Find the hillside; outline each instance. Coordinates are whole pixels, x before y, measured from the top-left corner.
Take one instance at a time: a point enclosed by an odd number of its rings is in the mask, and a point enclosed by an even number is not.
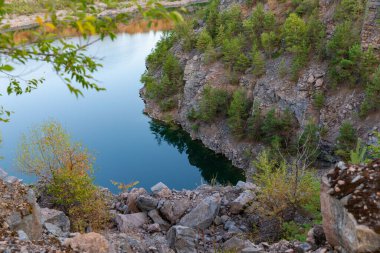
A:
[[[318,140],[320,168],[340,159],[348,159],[349,151],[354,148],[358,137],[369,143],[374,142],[373,131],[380,128],[379,58],[380,34],[377,19],[377,1],[322,1],[306,0],[302,1],[256,1],[252,2],[238,1],[213,1],[206,10],[200,12],[187,22],[165,37],[147,59],[147,71],[142,78],[145,86],[141,93],[146,102],[146,112],[154,118],[178,123],[196,139],[200,139],[207,147],[224,154],[237,166],[246,170],[249,176],[254,170],[249,162],[265,147],[279,147],[284,150],[289,150],[304,132],[312,132]],[[348,131],[350,136],[344,136]]]

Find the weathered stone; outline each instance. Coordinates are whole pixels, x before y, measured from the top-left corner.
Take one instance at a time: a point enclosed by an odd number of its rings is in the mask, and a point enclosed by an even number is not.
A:
[[[119,231],[126,233],[131,229],[141,228],[144,224],[148,223],[148,218],[146,214],[147,213],[141,212],[139,213],[128,214],[122,215],[124,214],[118,214],[115,218]]]
[[[230,203],[230,212],[233,214],[237,214],[241,212],[245,207],[255,199],[255,195],[249,190],[246,190],[240,194],[239,197]]]
[[[136,199],[136,203],[138,207],[141,211],[148,211],[152,210],[156,208],[158,203],[158,200],[149,196],[142,196],[144,195],[140,196]]]
[[[152,224],[148,225],[147,230],[150,234],[151,233],[160,232],[161,230],[160,225],[157,223]]]
[[[241,253],[265,253],[265,251],[263,251],[263,249],[256,247],[248,247],[243,249],[242,248]]]
[[[170,247],[176,251],[178,253],[196,253],[198,252],[196,248],[197,242],[196,244],[197,240],[195,230],[188,227],[177,225],[178,226],[173,226],[168,232],[167,239]]]
[[[55,236],[60,237],[64,236],[64,234],[61,228],[54,224],[48,223],[44,223],[44,226],[47,231],[51,234]]]
[[[154,223],[156,223],[160,225],[161,229],[166,230],[170,228],[170,224],[167,221],[163,220],[159,213],[156,209],[155,209],[148,212],[148,216],[152,219]]]
[[[166,199],[162,206],[159,210],[165,219],[171,222],[171,224],[175,224],[184,214],[189,207],[190,207],[190,203],[188,199],[184,199],[167,200]]]
[[[380,251],[380,234],[377,233],[372,229],[365,225],[360,225],[352,214],[348,212],[339,199],[329,194],[331,187],[326,176],[322,177],[321,202],[321,208],[323,219],[323,228],[328,242],[334,246],[340,246],[349,252],[373,252]],[[347,168],[341,166],[343,170]]]
[[[322,87],[324,82],[322,78],[318,79],[317,80],[315,84],[315,87]]]
[[[311,73],[308,78],[307,82],[310,84],[314,83],[315,79],[315,78]]]
[[[29,238],[27,234],[22,230],[18,230],[17,233],[19,240],[24,241],[29,241]]]
[[[53,209],[45,208],[41,208],[41,219],[42,223],[49,223],[54,225],[61,229],[62,232],[69,232],[70,230],[70,221],[68,217],[61,211]]]
[[[236,187],[244,190],[249,190],[254,191],[258,189],[258,187],[254,184],[250,182],[237,181],[239,182],[236,185]]]
[[[256,248],[256,247],[253,243],[248,240],[243,240],[237,237],[232,237],[232,238],[223,243],[223,248],[225,251],[229,251],[240,252],[244,249],[247,248],[252,248],[250,247]]]
[[[160,182],[155,185],[151,187],[151,190],[153,194],[157,194],[158,193],[162,190],[165,189],[169,189],[164,183]]]
[[[134,188],[126,195],[127,199],[126,203],[128,208],[128,211],[131,213],[136,213],[140,212],[139,208],[137,206],[136,200],[140,195],[144,195],[147,194],[146,190],[143,188]]]
[[[212,223],[219,211],[221,199],[219,194],[215,194],[204,199],[192,210],[181,219],[180,225],[201,229],[205,229],[209,227]]]
[[[64,245],[73,249],[79,252],[92,253],[109,253],[110,248],[109,243],[105,238],[105,237],[97,233],[91,232],[92,233],[78,235],[73,238],[69,238],[65,240]]]

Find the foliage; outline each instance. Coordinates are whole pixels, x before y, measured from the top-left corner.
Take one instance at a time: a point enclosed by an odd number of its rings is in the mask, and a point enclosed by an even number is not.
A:
[[[282,225],[282,237],[286,240],[292,241],[295,240],[303,242],[305,242],[307,238],[307,234],[308,232],[312,227],[313,226],[309,223],[303,224],[298,224],[294,221],[290,221],[288,222],[284,222]]]
[[[206,86],[203,90],[201,100],[199,103],[199,109],[196,118],[201,120],[205,122],[210,122],[214,120],[218,115],[226,113],[228,105],[229,100],[229,96],[228,92],[222,89],[214,88],[210,86]]]
[[[343,122],[339,130],[339,134],[336,140],[337,142],[336,149],[335,153],[341,157],[343,159],[347,161],[350,157],[350,151],[354,149],[357,142],[357,134],[355,129],[350,122]]]
[[[212,37],[216,37],[217,32],[218,28],[219,10],[218,11],[219,0],[212,0],[207,9],[206,14],[206,18],[205,16],[206,22],[206,28],[209,33]]]
[[[224,39],[222,47],[223,59],[223,60],[227,65],[230,69],[232,69],[239,58],[243,45],[243,38],[241,37],[236,37],[232,38]]]
[[[175,40],[175,36],[170,32],[165,32],[163,36],[160,40],[156,45],[153,51],[147,56],[146,61],[150,69],[153,71],[157,70],[165,59],[168,52],[171,47],[172,47]]]
[[[361,139],[358,139],[355,150],[351,150],[350,153],[350,163],[353,164],[362,165],[366,164],[369,160],[367,158],[367,147],[364,145],[363,144]]]
[[[265,59],[261,52],[258,50],[257,46],[253,46],[251,54],[252,58],[253,72],[254,75],[259,76],[263,75],[265,72],[266,65],[265,64]]]
[[[261,140],[263,135],[262,133],[261,126],[263,121],[263,117],[261,109],[259,103],[255,100],[252,107],[252,112],[248,119],[247,125],[247,137],[252,140],[257,141]]]
[[[378,68],[375,73],[373,79],[369,82],[367,83],[365,91],[365,99],[362,104],[360,112],[361,116],[365,116],[368,112],[373,111],[379,110],[380,108],[380,68]]]
[[[197,41],[197,38],[195,33],[193,29],[193,24],[191,20],[187,20],[184,22],[179,23],[175,26],[173,35],[174,34],[177,40],[182,42],[182,47],[184,51],[188,52],[192,50],[196,45]]]
[[[131,182],[133,183],[126,184],[119,182],[118,182],[111,180],[111,183],[115,186],[120,190],[123,192],[127,192],[129,189],[135,187],[138,183],[139,185],[139,181]]]
[[[83,231],[88,225],[95,229],[102,229],[108,218],[108,214],[105,202],[102,195],[93,183],[92,168],[93,158],[81,144],[72,142],[67,132],[63,129],[61,125],[55,122],[48,122],[31,131],[29,135],[24,135],[22,139],[18,154],[17,161],[18,168],[24,172],[36,176],[40,182],[45,186],[47,191],[56,207],[64,211],[70,218],[72,222],[72,229],[79,231]]]
[[[314,105],[317,109],[321,109],[324,105],[325,101],[325,97],[322,91],[319,91],[315,92],[315,93],[313,97],[313,101]]]
[[[268,151],[264,151],[259,154],[257,160],[253,162],[253,164],[257,170],[257,172],[254,177],[255,182],[261,187],[261,190],[258,199],[261,212],[268,215],[273,216],[282,217],[285,211],[295,209],[305,209],[305,206],[312,205],[314,209],[319,209],[319,202],[314,204],[314,200],[319,199],[319,193],[320,187],[318,179],[314,173],[306,170],[306,168],[300,170],[294,163],[285,160],[279,161],[270,158],[270,154]]]
[[[203,51],[204,51],[210,47],[214,46],[213,45],[212,37],[211,37],[207,31],[205,29],[199,34],[196,46],[198,50]]]
[[[247,118],[248,118],[248,111],[249,101],[248,101],[246,92],[242,89],[237,89],[233,94],[232,100],[228,110],[228,125],[233,135],[239,138],[243,137]]]
[[[284,38],[286,43],[286,47],[289,52],[298,53],[302,51],[303,51],[306,46],[307,30],[307,26],[304,20],[294,13],[293,13],[289,15],[284,24]]]
[[[365,0],[342,0],[338,5],[336,11],[334,15],[334,19],[337,21],[356,21],[362,18],[364,11],[365,4]]]
[[[280,127],[280,122],[277,118],[276,113],[274,108],[272,108],[266,115],[262,124],[261,129],[262,132],[264,137],[264,141],[269,144],[270,144],[279,137],[278,135],[279,125]]]
[[[272,32],[263,32],[261,35],[261,44],[268,57],[271,58],[273,54],[278,43],[278,39],[275,33],[276,32],[270,31]]]
[[[279,66],[279,76],[282,78],[284,78],[287,74],[288,71],[286,63],[284,59],[282,59]]]
[[[377,139],[377,143],[376,143],[369,145],[368,149],[369,153],[368,151],[369,158],[374,159],[379,159],[380,157],[380,132],[373,132],[374,135]]]
[[[307,22],[307,44],[311,46],[313,53],[318,55],[320,59],[324,58],[326,54],[326,28],[324,24],[320,21],[319,16],[319,12],[315,10],[310,17]]]
[[[251,66],[251,62],[249,58],[243,53],[240,53],[240,54],[236,62],[234,69],[239,72],[243,72],[248,68]]]

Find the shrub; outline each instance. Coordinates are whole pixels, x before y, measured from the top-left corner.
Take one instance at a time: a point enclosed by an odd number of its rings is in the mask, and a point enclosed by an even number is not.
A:
[[[197,118],[205,122],[210,122],[214,120],[216,116],[226,113],[228,105],[229,99],[229,95],[227,91],[221,89],[213,88],[210,86],[206,86],[202,93],[202,97],[199,103],[199,109],[197,114]]]
[[[170,33],[164,33],[164,34],[161,40],[157,43],[155,48],[152,52],[152,53],[148,55],[146,61],[150,69],[153,71],[159,68],[164,60],[168,52],[168,51],[173,45],[175,38],[172,32],[168,32]]]
[[[207,65],[208,64],[215,62],[218,58],[219,56],[218,54],[213,46],[209,45],[206,49],[205,52],[204,57],[204,61]]]
[[[224,62],[226,63],[231,71],[233,67],[237,61],[239,57],[242,50],[243,45],[242,40],[244,40],[240,37],[236,37],[232,38],[224,39],[222,47],[223,59]]]
[[[284,24],[284,38],[286,43],[286,47],[289,52],[298,53],[301,51],[303,51],[306,46],[307,42],[306,40],[307,36],[307,28],[306,24],[303,19],[297,16],[297,14],[293,13],[286,19],[286,20]]]
[[[338,5],[335,12],[334,17],[335,21],[357,21],[362,18],[364,11],[365,5],[365,1],[363,0],[342,0]]]
[[[377,139],[377,143],[376,143],[369,145],[368,150],[369,158],[374,159],[379,159],[380,157],[380,132],[374,132],[374,134]]]
[[[273,13],[269,12],[265,12],[263,4],[260,3],[253,9],[252,14],[248,19],[244,21],[243,25],[246,33],[250,39],[256,43],[260,43],[260,41],[257,41],[256,38],[260,39],[262,33],[265,32],[270,32],[274,30],[275,22],[275,17]]]
[[[95,186],[93,182],[92,166],[93,158],[81,144],[72,142],[68,134],[59,123],[52,122],[48,122],[31,131],[28,136],[23,136],[18,154],[17,163],[19,169],[29,174],[36,176],[41,184],[45,187],[45,191],[49,194],[55,207],[65,212],[69,217],[72,222],[72,229],[76,231],[84,231],[85,227],[90,227],[95,230],[103,228],[108,219],[108,212],[104,198],[101,193]]]
[[[263,121],[263,117],[260,106],[258,102],[254,102],[253,105],[252,109],[252,113],[248,119],[247,136],[250,139],[256,141],[260,141],[262,138],[262,131],[261,129]]]
[[[350,151],[354,149],[357,142],[357,134],[355,129],[352,125],[352,124],[348,122],[344,122],[341,126],[339,132],[339,134],[336,140],[337,144],[335,153],[347,161],[350,157]]]
[[[256,46],[254,46],[251,53],[252,57],[253,73],[253,74],[257,76],[262,76],[264,73],[265,75],[265,59],[261,53]]]
[[[186,22],[181,22],[175,26],[173,35],[174,34],[176,38],[176,39],[182,42],[182,47],[184,51],[190,51],[195,47],[197,40],[196,34],[194,32],[193,26],[193,22],[189,21]]]
[[[207,31],[205,29],[199,34],[196,46],[198,50],[203,51],[204,51],[208,48],[213,46],[212,38]]]
[[[270,31],[272,32],[265,32],[261,34],[261,43],[264,50],[269,58],[271,58],[274,52],[277,45],[277,37],[275,33],[276,32]]]
[[[206,12],[206,28],[209,33],[212,37],[215,37],[217,33],[218,28],[219,10],[218,11],[219,1],[217,0],[213,0],[209,5]]]
[[[219,25],[222,25],[225,29],[224,31],[226,38],[231,38],[235,36],[233,35],[239,35],[242,31],[242,21],[241,6],[237,4],[234,4],[226,10],[221,13],[220,16],[219,21]]]
[[[320,21],[319,16],[319,12],[317,11],[312,13],[312,14],[308,20],[307,25],[307,44],[310,45],[313,50],[313,52],[317,54],[321,60],[324,58],[326,54],[326,29],[324,24]]]
[[[380,110],[380,69],[379,67],[374,75],[373,80],[366,85],[365,94],[365,98],[361,106],[360,115],[364,116],[370,111]]]
[[[262,131],[264,137],[264,141],[269,144],[271,144],[278,136],[278,132],[280,123],[277,118],[276,115],[275,109],[273,107],[266,115],[264,119],[263,123],[261,127],[261,131]]]
[[[321,109],[324,105],[325,101],[325,97],[323,93],[324,92],[318,91],[314,94],[313,99],[314,106],[318,109]]]
[[[251,64],[250,60],[244,53],[240,53],[240,54],[236,62],[235,66],[235,70],[239,72],[243,72],[248,68],[252,65]]]
[[[252,163],[258,171],[254,176],[254,180],[261,188],[260,194],[258,195],[258,199],[261,213],[268,215],[282,218],[286,211],[302,209],[306,211],[306,206],[312,206],[314,210],[319,210],[319,194],[320,188],[319,181],[314,173],[310,171],[307,171],[307,168],[298,168],[296,164],[285,160],[279,161],[275,159],[271,159],[269,151],[263,151],[258,156],[257,160]]]
[[[243,137],[246,124],[246,122],[248,115],[248,111],[247,113],[249,103],[247,97],[246,93],[243,89],[239,89],[234,92],[232,100],[228,110],[228,126],[230,127],[231,131],[235,136],[239,138]]]

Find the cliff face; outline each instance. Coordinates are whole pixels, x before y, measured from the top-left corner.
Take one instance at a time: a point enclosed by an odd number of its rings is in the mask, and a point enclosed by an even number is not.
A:
[[[331,151],[343,121],[350,121],[358,132],[359,137],[366,141],[370,141],[372,131],[380,128],[380,112],[371,113],[365,118],[359,118],[358,113],[365,95],[363,89],[343,86],[332,88],[327,75],[328,71],[328,62],[319,60],[313,56],[301,72],[297,81],[293,81],[288,75],[284,76],[280,74],[281,63],[290,66],[293,58],[291,54],[285,53],[274,59],[266,59],[265,74],[258,78],[251,73],[250,69],[240,76],[238,85],[231,85],[224,64],[219,60],[210,64],[205,63],[205,55],[195,49],[185,53],[182,46],[181,42],[176,42],[171,50],[179,60],[184,70],[184,85],[177,108],[169,112],[163,112],[155,102],[145,96],[145,88],[140,92],[146,103],[145,112],[154,118],[162,120],[172,119],[180,125],[191,134],[192,138],[201,140],[208,147],[218,153],[222,153],[233,162],[235,166],[246,169],[248,181],[253,170],[249,163],[264,146],[260,143],[255,143],[244,140],[238,140],[232,136],[225,118],[220,118],[211,124],[201,123],[194,130],[193,123],[187,118],[191,109],[198,108],[203,89],[207,85],[232,91],[242,87],[246,90],[249,98],[259,102],[261,108],[264,112],[274,108],[282,111],[289,108],[297,121],[300,131],[309,119],[328,131],[322,136],[323,155],[320,159],[328,163],[335,161]],[[378,15],[378,9],[374,9],[375,3],[369,0],[363,26],[362,37],[363,48],[370,46],[376,49],[380,36],[378,25],[373,20],[374,15]],[[319,13],[320,20],[326,25],[327,38],[331,37],[335,27],[333,16],[335,7],[339,1],[334,1],[320,0]],[[316,92],[324,92],[325,102],[321,108],[316,108],[313,102],[313,97]],[[243,4],[238,1],[221,1],[218,8],[221,12],[234,4]],[[270,9],[275,12],[277,7],[266,3],[265,9]],[[206,26],[201,21],[201,27],[194,32],[198,33]]]

